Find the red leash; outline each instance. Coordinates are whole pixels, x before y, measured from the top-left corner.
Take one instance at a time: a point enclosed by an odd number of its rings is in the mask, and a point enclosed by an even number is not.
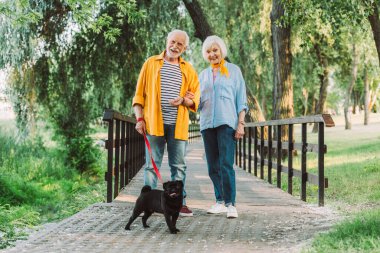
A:
[[[153,158],[152,152],[149,141],[148,140],[146,136],[146,134],[144,131],[144,137],[145,143],[148,149],[151,161],[152,161],[153,167],[156,174],[161,183],[163,184],[163,181],[160,173]]]

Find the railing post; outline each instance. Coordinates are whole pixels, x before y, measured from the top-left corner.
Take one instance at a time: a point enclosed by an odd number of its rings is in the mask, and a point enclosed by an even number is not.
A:
[[[254,127],[254,131],[253,135],[254,141],[254,176],[258,177],[257,176],[257,169],[258,159],[257,154],[258,150],[257,143],[258,143],[257,136],[257,127]]]
[[[133,175],[135,175],[139,169],[140,168],[137,168],[136,158],[135,156],[136,150],[133,148],[131,148],[131,156],[133,172]],[[131,142],[133,145],[131,146],[134,146],[137,142],[137,138],[136,138],[137,133],[134,129],[133,125],[132,124],[130,129],[131,133]]]
[[[114,140],[113,135],[113,128],[114,122],[113,124],[113,119],[112,119],[107,122],[109,122],[108,131],[107,152],[108,150],[107,169],[106,177],[107,185],[107,201],[108,203],[112,202],[112,184],[113,158],[113,144]]]
[[[241,167],[242,163],[242,150],[241,152],[242,148],[242,143],[241,139],[238,140],[239,146],[239,153],[238,151],[239,157],[239,166],[241,169],[242,165]]]
[[[272,126],[268,126],[268,179],[269,183],[272,183]]]
[[[306,191],[307,175],[306,171],[307,163],[307,123],[303,123],[302,126],[302,149],[301,168],[301,200],[306,201]]]
[[[293,124],[289,124],[288,127],[288,193],[291,194],[292,194],[293,178]]]
[[[252,150],[252,129],[250,126],[248,129],[248,139],[249,137],[248,142],[248,171],[251,175],[252,156],[251,152]]]
[[[131,176],[132,172],[131,167],[132,169],[131,151],[131,146],[132,148],[131,141],[131,132],[130,130],[132,125],[131,123],[127,123],[126,132],[127,143],[126,150],[126,164],[127,168],[126,179],[127,184],[129,183],[132,177]]]
[[[235,141],[235,165],[238,166],[238,141]]]
[[[264,128],[262,125],[260,128],[260,160],[260,178],[263,179],[264,179],[264,162],[265,156],[264,137]]]
[[[325,188],[324,169],[324,124],[325,123],[322,122],[318,123],[318,184],[319,190],[318,188],[319,196],[319,206],[324,206],[324,192]]]
[[[281,125],[278,125],[277,128],[277,187],[280,188],[281,188],[281,168],[282,150],[281,133],[282,129]]]
[[[243,138],[243,170],[246,171],[246,136],[244,133]]]
[[[115,199],[118,195],[119,191],[119,178],[120,154],[120,120],[116,120],[115,139],[115,157],[114,176],[114,197]]]

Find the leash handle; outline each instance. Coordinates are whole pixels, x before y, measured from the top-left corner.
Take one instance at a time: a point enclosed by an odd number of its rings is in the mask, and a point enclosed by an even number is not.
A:
[[[147,147],[149,152],[150,158],[152,162],[153,167],[156,174],[161,183],[163,184],[163,181],[161,175],[153,158],[151,147],[146,135],[145,130],[144,132],[144,136],[143,134],[145,142],[145,143]]]

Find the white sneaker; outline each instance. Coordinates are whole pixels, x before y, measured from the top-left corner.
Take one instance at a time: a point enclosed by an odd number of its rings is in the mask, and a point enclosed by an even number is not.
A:
[[[208,211],[207,209],[207,213],[212,214],[216,214],[223,213],[227,212],[227,207],[223,205],[225,204],[216,203],[215,205],[211,206],[211,207]]]
[[[227,208],[227,218],[237,218],[238,216],[237,210],[235,206],[231,205],[230,204]]]

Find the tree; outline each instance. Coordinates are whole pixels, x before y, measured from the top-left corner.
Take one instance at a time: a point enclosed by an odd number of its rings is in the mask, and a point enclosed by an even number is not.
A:
[[[62,2],[58,1],[43,1],[39,3],[19,0],[15,2],[11,1],[4,1],[0,7],[1,16],[4,26],[0,26],[5,36],[1,36],[0,67],[12,68],[18,84],[10,87],[15,96],[14,105],[23,104],[22,110],[16,110],[18,122],[24,120],[24,124],[17,124],[23,129],[28,122],[30,117],[24,117],[26,113],[36,111],[29,108],[31,104],[19,99],[32,90],[39,107],[39,112],[45,120],[53,125],[56,140],[62,145],[68,165],[81,171],[91,170],[96,161],[97,149],[93,147],[92,141],[89,135],[91,133],[90,122],[101,114],[105,105],[115,105],[114,96],[105,98],[105,94],[125,94],[127,98],[131,96],[132,90],[131,85],[135,81],[124,81],[131,80],[138,74],[130,75],[126,67],[122,68],[127,57],[132,58],[132,54],[127,50],[135,51],[135,59],[130,61],[135,64],[141,64],[145,57],[136,50],[143,38],[136,36],[138,29],[131,27],[143,24],[142,20],[143,12],[137,9],[135,1],[111,1],[99,8],[97,1]],[[31,16],[36,18],[22,18],[25,13],[35,13]],[[128,99],[119,99],[124,103],[120,107],[125,109]],[[107,92],[115,84],[120,86],[111,92]],[[22,73],[33,73],[33,81],[29,76]],[[8,43],[15,40],[16,44]],[[135,24],[139,19],[141,24]],[[25,66],[20,70],[19,66]]]
[[[380,63],[380,23],[378,7],[377,1],[369,1],[372,2],[371,7],[370,14],[368,15],[368,19],[372,29],[374,39],[376,46],[378,57]],[[368,1],[364,1],[367,3],[368,3]]]
[[[194,37],[199,38],[202,42],[207,38],[206,37],[214,34],[208,22],[198,1],[196,0],[183,0],[184,5],[185,4],[186,8],[189,13],[194,25],[195,29]]]
[[[272,38],[273,62],[274,66],[273,71],[273,81],[274,85],[273,92],[273,118],[276,119],[290,118],[294,117],[293,98],[293,89],[291,73],[292,64],[291,41],[291,30],[289,22],[286,22],[285,17],[285,8],[283,2],[280,0],[272,0],[271,24]],[[284,128],[281,135],[284,140],[288,139],[288,133],[287,128]]]

